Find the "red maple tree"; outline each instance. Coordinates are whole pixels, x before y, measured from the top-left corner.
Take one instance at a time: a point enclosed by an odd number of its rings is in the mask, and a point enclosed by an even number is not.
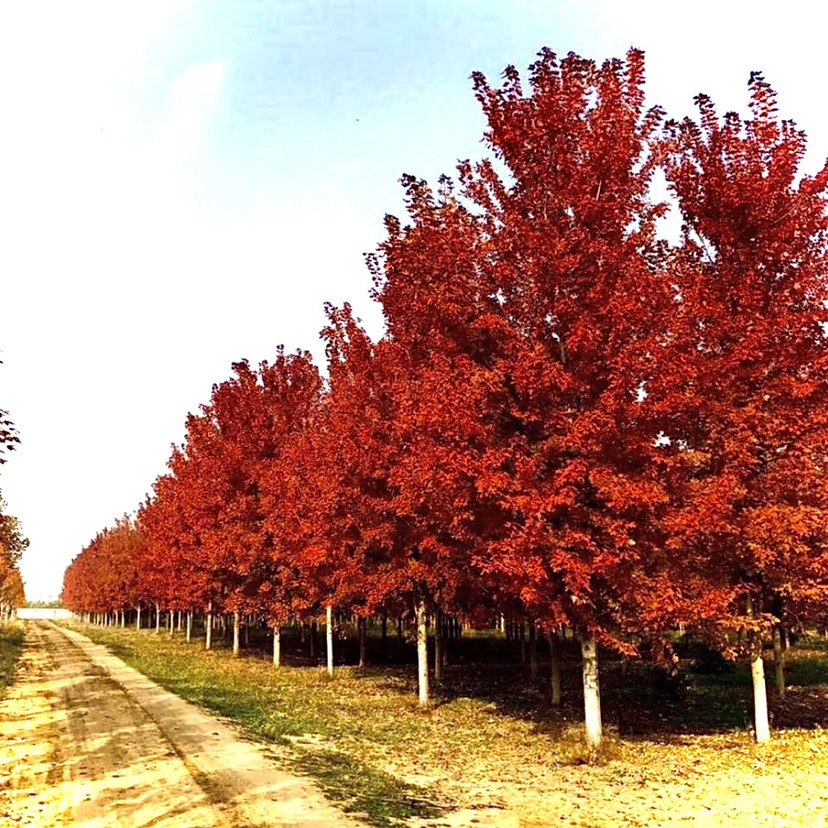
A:
[[[828,529],[824,517],[828,504],[824,470],[828,444],[828,353],[826,335],[828,287],[825,282],[828,223],[825,207],[828,165],[813,177],[800,174],[807,139],[792,122],[778,119],[775,93],[757,72],[749,80],[751,118],[743,121],[735,112],[720,118],[708,96],[697,96],[701,123],[689,119],[671,124],[665,144],[667,176],[683,218],[683,238],[671,274],[677,294],[669,344],[670,363],[651,391],[664,400],[665,428],[675,455],[676,508],[670,522],[668,548],[732,594],[731,625],[751,626],[758,633],[753,653],[758,739],[768,736],[759,640],[766,624],[821,609],[828,594]]]

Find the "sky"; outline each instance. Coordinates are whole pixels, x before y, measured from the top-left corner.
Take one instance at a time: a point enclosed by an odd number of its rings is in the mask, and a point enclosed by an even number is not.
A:
[[[759,69],[778,92],[781,116],[795,119],[811,138],[804,170],[814,173],[828,155],[828,109],[824,104],[824,20],[811,2],[650,2],[646,0],[341,0],[54,0],[4,4],[0,29],[0,291],[0,407],[9,411],[23,442],[0,469],[0,491],[31,543],[20,565],[30,601],[57,597],[65,567],[98,532],[141,503],[184,433],[185,416],[209,400],[212,385],[229,377],[233,361],[272,359],[279,344],[324,356],[318,336],[324,323],[323,302],[351,303],[374,337],[382,334],[382,315],[369,298],[370,280],[362,258],[382,240],[384,214],[403,215],[399,177],[409,172],[433,181],[463,158],[481,158],[484,124],[468,78],[477,69],[494,81],[508,63],[525,70],[542,47],[602,60],[636,47],[646,50],[648,101],[666,107],[671,117],[693,115],[693,96],[705,91],[723,112],[746,109],[748,73]]]

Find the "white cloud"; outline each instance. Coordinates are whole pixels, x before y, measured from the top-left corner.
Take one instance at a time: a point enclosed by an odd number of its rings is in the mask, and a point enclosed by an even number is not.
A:
[[[201,139],[217,110],[228,65],[227,61],[217,60],[191,66],[174,81],[169,90],[167,117],[155,140],[149,156],[150,161],[157,165],[150,177],[158,181],[163,181],[168,185],[177,182],[186,187],[198,164]]]

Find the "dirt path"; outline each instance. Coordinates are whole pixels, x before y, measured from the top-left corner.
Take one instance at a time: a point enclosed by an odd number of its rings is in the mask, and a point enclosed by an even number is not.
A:
[[[17,680],[0,706],[0,824],[39,826],[190,828],[232,828],[291,825],[300,828],[331,828],[357,825],[327,803],[320,792],[307,781],[281,771],[265,747],[242,739],[231,727],[164,690],[85,637],[47,622],[30,622]]]

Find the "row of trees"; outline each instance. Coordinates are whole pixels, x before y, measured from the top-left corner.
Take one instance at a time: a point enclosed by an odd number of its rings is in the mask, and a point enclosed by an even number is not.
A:
[[[23,583],[19,568],[19,560],[28,543],[27,539],[23,536],[17,518],[7,513],[7,506],[0,495],[0,623],[4,623],[15,616],[17,608],[25,604],[25,597]],[[0,409],[0,466],[6,462],[6,453],[14,449],[19,442],[19,435],[7,411]]]
[[[290,618],[316,618],[329,606],[363,617],[412,611],[418,626],[420,699],[427,702],[426,615],[440,611],[474,617],[481,609],[552,631],[566,624],[582,641],[587,741],[595,749],[601,740],[597,644],[634,656],[642,638],[665,643],[677,625],[692,628],[734,654],[735,631],[746,632],[753,666],[757,739],[769,738],[760,642],[775,625],[806,625],[824,619],[828,566],[825,472],[828,418],[825,167],[813,178],[800,173],[806,136],[776,114],[776,95],[759,74],[750,75],[750,118],[718,114],[709,98],[698,96],[699,120],[668,121],[660,108],[645,108],[643,53],[601,64],[544,50],[530,69],[528,90],[512,66],[498,88],[473,74],[474,91],[487,119],[488,159],[458,164],[457,181],[442,176],[436,192],[418,178],[403,177],[409,223],[386,216],[387,238],[367,260],[387,331],[374,343],[347,306],[327,308],[325,380],[307,353],[278,353],[273,363],[238,363],[199,413],[187,417],[186,436],[136,516],[97,537],[67,569],[63,598],[69,608],[92,613],[146,605],[265,615],[276,632]],[[669,206],[652,199],[654,177],[665,178],[682,228],[679,242],[669,245],[658,233]]]

